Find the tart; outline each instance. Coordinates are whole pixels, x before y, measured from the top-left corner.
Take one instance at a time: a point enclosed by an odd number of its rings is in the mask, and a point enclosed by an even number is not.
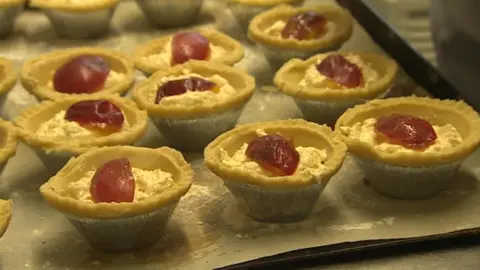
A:
[[[146,110],[158,128],[163,134],[168,143],[177,149],[190,150],[201,150],[218,135],[234,127],[245,105],[252,97],[255,86],[255,79],[242,70],[222,64],[213,62],[191,60],[183,64],[177,65],[165,71],[158,71],[133,90],[133,97],[141,108]]]
[[[16,72],[13,63],[9,60],[5,58],[1,57],[0,58],[0,95],[5,95],[8,91],[12,89],[15,84],[17,79],[16,74]]]
[[[244,58],[244,51],[243,47],[239,42],[224,34],[214,30],[199,29],[195,30],[180,32],[153,40],[146,44],[138,47],[135,51],[134,55],[136,67],[146,73],[152,73],[158,70],[167,69],[177,64],[180,64],[191,59],[198,60],[214,61],[220,63],[232,66]]]
[[[6,165],[8,160],[16,153],[17,141],[17,133],[15,128],[10,122],[0,119],[0,172],[2,172]]]
[[[15,21],[19,13],[23,11],[26,0],[0,0],[0,37],[6,36],[12,33],[14,28]]]
[[[223,179],[224,183],[247,214],[255,220],[269,222],[290,222],[302,220],[309,216],[319,196],[333,175],[337,173],[343,163],[347,148],[343,142],[341,136],[326,126],[313,123],[300,119],[290,119],[242,125],[219,136],[205,148],[204,155],[206,166],[215,174]]]
[[[180,152],[166,147],[154,149],[128,146],[99,147],[70,160],[59,172],[40,187],[40,192],[50,206],[65,214],[69,220],[93,247],[105,251],[123,251],[140,249],[155,244],[162,236],[167,223],[181,197],[187,193],[191,185],[193,177],[193,171]]]
[[[203,0],[175,1],[171,0],[157,1],[159,0],[135,0],[150,24],[155,27],[177,27],[186,26],[194,23],[198,19],[203,2]]]
[[[70,39],[85,39],[101,37],[108,33],[112,16],[119,0],[84,0],[80,1],[62,0],[30,0],[30,7],[41,9],[49,19],[58,36]]]
[[[396,62],[382,55],[358,53],[347,53],[331,52],[333,53],[318,54],[306,60],[293,59],[284,64],[275,74],[274,83],[281,92],[293,97],[306,119],[313,122],[333,125],[339,116],[347,109],[368,100],[385,96],[394,83],[398,67]]]
[[[142,137],[146,130],[148,122],[147,112],[139,109],[133,101],[113,95],[77,95],[55,101],[45,101],[24,110],[15,120],[21,140],[33,148],[46,166],[53,169],[63,166],[70,157],[78,155],[93,147],[132,144]]]
[[[446,188],[452,181],[462,161],[472,153],[478,146],[480,142],[480,118],[477,112],[462,101],[442,100],[413,96],[409,97],[393,98],[381,100],[374,100],[347,110],[338,120],[335,128],[343,135],[349,150],[356,158],[358,164],[371,186],[380,193],[394,198],[425,198],[436,194]]]
[[[10,200],[1,200],[0,198],[0,237],[2,237],[6,231],[10,222],[12,215],[12,201]]]
[[[75,94],[96,93],[118,93],[123,94],[131,87],[134,82],[134,64],[124,55],[117,52],[101,48],[87,47],[80,47],[82,48],[69,49],[46,54],[30,60],[23,65],[20,76],[21,81],[24,87],[39,99],[50,99],[55,100],[64,98]]]
[[[284,4],[290,4],[296,6],[301,6],[305,0],[232,0],[228,1],[228,5],[229,9],[234,16],[239,25],[244,29],[248,28],[249,23],[253,17],[257,14],[265,11],[279,5]]]
[[[310,7],[301,7],[299,8],[287,5],[282,5],[256,15],[250,22],[248,30],[248,36],[264,53],[273,68],[276,68],[292,58],[306,59],[315,54],[337,50],[351,37],[353,29],[353,20],[350,14],[344,9],[334,6],[323,5]]]

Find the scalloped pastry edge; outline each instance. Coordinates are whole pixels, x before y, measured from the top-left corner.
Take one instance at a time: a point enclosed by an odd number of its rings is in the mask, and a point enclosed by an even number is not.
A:
[[[140,215],[149,213],[158,209],[172,202],[177,201],[188,192],[193,180],[193,171],[191,167],[180,152],[168,147],[155,148],[157,149],[128,146],[113,146],[111,147],[105,147],[95,148],[90,151],[70,160],[59,172],[40,187],[40,192],[46,201],[53,207],[60,211],[83,217],[103,219],[120,218]],[[62,195],[57,192],[55,188],[62,188],[51,184],[58,178],[68,178],[72,171],[80,169],[78,164],[108,150],[113,153],[129,153],[124,156],[133,155],[142,152],[146,155],[161,155],[169,160],[175,165],[173,169],[177,171],[181,176],[179,179],[175,179],[175,185],[166,189],[160,193],[141,201],[129,203],[97,203],[83,202],[68,196]]]
[[[289,119],[240,125],[235,128],[220,135],[205,148],[204,153],[204,163],[212,172],[221,178],[269,188],[291,188],[291,189],[309,186],[318,183],[322,183],[326,185],[332,176],[338,172],[342,165],[347,151],[347,146],[343,143],[342,138],[339,133],[332,131],[327,125],[320,125],[300,119]],[[259,129],[274,129],[280,127],[295,130],[305,130],[313,133],[327,142],[333,150],[327,157],[325,164],[325,169],[320,176],[313,176],[309,177],[296,175],[277,177],[271,177],[257,173],[242,171],[235,168],[231,168],[223,164],[218,158],[218,153],[220,148],[225,141],[235,139],[236,134],[248,132],[254,132]]]

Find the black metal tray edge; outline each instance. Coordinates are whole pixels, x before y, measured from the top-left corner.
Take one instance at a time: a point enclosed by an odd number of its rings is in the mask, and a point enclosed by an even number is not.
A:
[[[405,39],[401,37],[399,33],[387,22],[364,0],[341,0],[342,4],[349,10],[351,14],[377,44],[404,69],[405,73],[411,77],[415,82],[426,90],[435,97],[442,99],[459,99],[459,93],[443,76],[437,69],[413,48]]]
[[[299,264],[314,260],[323,259],[340,255],[352,254],[375,250],[382,250],[386,248],[403,247],[407,247],[412,246],[412,251],[414,251],[412,245],[421,244],[427,245],[428,247],[423,246],[422,249],[429,248],[431,249],[448,247],[456,244],[456,242],[465,240],[465,237],[480,236],[480,227],[476,228],[461,230],[448,233],[408,238],[373,240],[368,240],[352,242],[346,242],[329,245],[295,250],[261,258],[214,269],[218,270],[262,269],[279,268],[286,269],[285,265]],[[479,243],[479,239],[475,239],[475,244]],[[328,262],[324,260],[323,263]],[[290,266],[288,269],[292,269]]]

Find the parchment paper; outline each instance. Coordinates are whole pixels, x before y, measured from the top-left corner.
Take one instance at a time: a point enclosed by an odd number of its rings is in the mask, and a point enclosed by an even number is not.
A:
[[[105,254],[93,251],[62,215],[48,206],[39,195],[38,188],[53,172],[48,172],[28,146],[20,144],[16,156],[11,159],[1,177],[0,186],[0,197],[13,199],[15,212],[9,229],[0,242],[0,263],[5,270],[30,268],[42,269],[209,269],[301,248],[351,241],[411,237],[445,233],[480,226],[480,215],[475,214],[480,204],[478,154],[469,159],[449,190],[430,200],[414,201],[403,201],[388,199],[377,194],[364,183],[362,176],[349,157],[342,168],[329,184],[319,200],[312,217],[302,223],[286,224],[265,224],[252,221],[237,209],[232,197],[218,178],[204,168],[201,154],[185,153],[186,158],[192,163],[196,173],[194,185],[176,209],[163,240],[151,249],[125,254]],[[136,45],[163,34],[150,28],[133,2],[127,1],[120,6],[115,14],[112,35],[100,41],[76,42],[59,40],[55,36],[45,17],[41,14],[25,13],[18,19],[16,37],[0,41],[0,55],[14,59],[19,67],[26,58],[57,49],[85,45],[99,45],[130,53]],[[302,116],[293,101],[270,87],[259,87],[240,119],[241,123],[253,122]],[[258,54],[253,45],[246,42],[247,56],[238,66],[255,75],[261,86],[268,84],[272,76],[263,56]],[[24,108],[37,102],[18,84],[2,103],[2,117],[12,119]],[[354,35],[342,50],[381,52],[370,40],[360,27],[356,27]],[[222,27],[232,27],[221,1],[210,1],[205,4],[205,13],[214,13]],[[148,133],[137,145],[152,147],[163,146],[161,135],[151,124]],[[411,82],[401,74],[393,94],[404,94],[413,88]],[[208,27],[216,27],[206,15],[202,25]],[[138,81],[143,80],[142,75],[138,72]]]

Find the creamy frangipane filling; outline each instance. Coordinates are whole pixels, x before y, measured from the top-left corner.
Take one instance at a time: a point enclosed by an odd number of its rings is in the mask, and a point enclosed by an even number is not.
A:
[[[324,169],[324,164],[327,158],[327,151],[324,149],[318,149],[314,147],[296,146],[295,149],[299,155],[299,161],[294,174],[298,175],[315,176],[320,175]],[[271,176],[275,176],[271,171],[267,170],[257,162],[247,157],[246,152],[249,145],[248,143],[244,143],[240,148],[231,155],[224,149],[220,147],[220,159],[223,164],[232,168],[263,174]],[[257,130],[257,134],[259,137],[267,135],[264,130]]]
[[[394,153],[395,152],[407,152],[412,153],[419,150],[407,148],[399,144],[395,144],[382,140],[378,140],[377,133],[375,129],[375,125],[378,119],[370,118],[356,123],[350,127],[345,126],[340,128],[341,132],[350,138],[360,140],[369,144],[382,151]],[[437,137],[433,143],[426,148],[421,150],[423,152],[438,152],[459,145],[463,140],[462,136],[454,126],[449,124],[439,126],[437,125],[432,125]]]

